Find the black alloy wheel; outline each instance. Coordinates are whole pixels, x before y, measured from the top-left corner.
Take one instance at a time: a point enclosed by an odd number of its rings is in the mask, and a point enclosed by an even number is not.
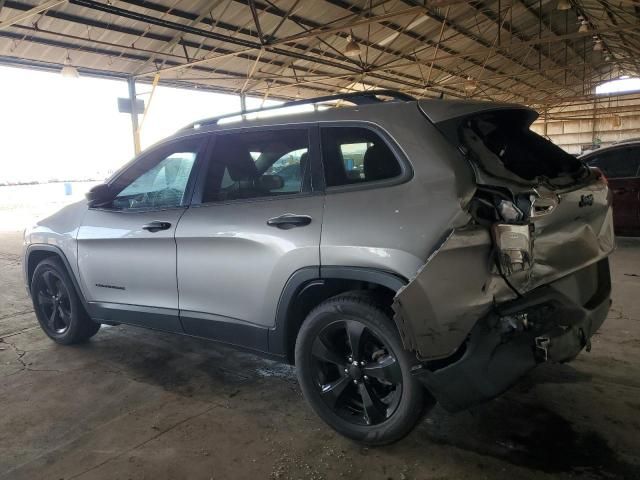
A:
[[[68,330],[71,324],[71,309],[69,292],[62,279],[52,270],[47,270],[42,274],[41,279],[37,284],[38,290],[34,292],[39,311],[46,320],[44,326],[49,334],[56,335],[62,335]]]
[[[396,441],[410,432],[421,416],[425,405],[425,389],[411,373],[411,369],[417,362],[414,354],[404,349],[400,336],[386,309],[381,307],[373,294],[359,291],[342,294],[324,301],[309,313],[299,331],[295,347],[296,373],[305,398],[314,411],[330,426],[338,432],[354,440],[370,445],[382,445]]]
[[[68,345],[85,341],[97,333],[100,328],[100,324],[91,320],[85,310],[72,281],[66,269],[60,260],[55,257],[48,257],[40,262],[35,268],[31,281],[30,291],[36,316],[44,332],[52,339],[58,343]]]
[[[328,325],[318,334],[313,343],[312,352],[314,359],[314,377],[324,402],[340,416],[347,421],[362,425],[376,425],[386,420],[395,412],[402,394],[402,373],[397,360],[388,346],[359,320],[340,320]]]

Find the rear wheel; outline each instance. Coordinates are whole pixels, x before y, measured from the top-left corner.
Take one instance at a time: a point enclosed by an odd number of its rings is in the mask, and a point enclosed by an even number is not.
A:
[[[83,307],[72,282],[66,270],[59,260],[52,258],[47,258],[38,264],[33,275],[31,285],[31,295],[36,315],[42,329],[48,336],[58,343],[67,345],[85,341],[97,333],[101,325],[92,321],[88,316]]]
[[[325,301],[308,315],[298,335],[295,354],[297,375],[305,397],[316,413],[335,430],[350,438],[371,445],[382,445],[398,440],[410,432],[423,412],[425,398],[423,386],[411,376],[410,369],[415,361],[414,357],[404,349],[397,331],[388,316],[371,298],[358,294],[345,294]]]

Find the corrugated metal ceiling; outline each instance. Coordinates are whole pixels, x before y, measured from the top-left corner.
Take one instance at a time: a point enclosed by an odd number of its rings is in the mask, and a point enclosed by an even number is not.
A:
[[[369,0],[70,0],[14,23],[12,19],[42,3],[31,0],[6,0],[0,12],[0,63],[59,69],[67,58],[84,74],[138,77],[147,81],[160,71],[160,82],[280,98],[310,97],[315,95],[374,87],[398,89],[419,97],[440,95],[514,101],[538,106],[588,97],[594,83],[622,72],[637,75],[640,49],[640,1],[572,0],[570,10],[557,10],[557,0],[449,1]],[[360,55],[349,57],[344,54],[351,37],[360,46]],[[587,32],[578,32],[582,20],[586,21]],[[604,48],[594,51],[596,41]]]

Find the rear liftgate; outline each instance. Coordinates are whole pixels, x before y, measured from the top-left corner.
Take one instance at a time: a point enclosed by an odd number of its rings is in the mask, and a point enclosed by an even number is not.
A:
[[[393,307],[405,346],[416,352],[422,364],[414,371],[445,408],[454,412],[497,396],[541,361],[569,361],[589,344],[589,339],[605,319],[609,307],[610,281],[607,257],[614,248],[611,201],[605,179],[598,172],[587,169],[553,145],[529,132],[530,111],[510,109],[451,120],[438,126],[469,160],[476,175],[477,191],[468,208],[471,219],[466,227],[452,230],[435,249],[419,272],[395,297]],[[554,159],[531,165],[541,155]],[[520,119],[521,128],[512,127]]]

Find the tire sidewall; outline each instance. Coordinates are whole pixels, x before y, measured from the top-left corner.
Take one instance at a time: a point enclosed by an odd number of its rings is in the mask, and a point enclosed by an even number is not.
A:
[[[328,300],[310,313],[301,327],[296,344],[295,353],[296,371],[301,388],[306,399],[313,409],[324,421],[341,434],[358,441],[372,445],[381,445],[393,442],[406,435],[412,428],[422,412],[424,404],[424,388],[410,373],[411,368],[416,362],[412,355],[404,349],[397,331],[383,311],[361,298],[351,297],[345,297]],[[401,398],[396,410],[390,418],[381,423],[371,426],[353,424],[339,417],[320,397],[319,391],[314,379],[313,370],[312,344],[317,335],[331,323],[344,320],[355,320],[361,322],[377,336],[386,343],[399,363],[402,371],[402,387]]]
[[[59,344],[68,344],[75,343],[82,327],[81,322],[86,319],[81,318],[83,311],[80,301],[73,284],[66,270],[58,261],[51,259],[46,259],[39,263],[34,271],[31,284],[31,295],[36,317],[44,333]],[[59,334],[55,332],[51,332],[47,326],[47,320],[44,316],[37,301],[37,293],[40,282],[43,282],[42,275],[48,271],[52,271],[63,281],[64,285],[68,292],[71,316],[71,323],[68,329],[63,333]]]

